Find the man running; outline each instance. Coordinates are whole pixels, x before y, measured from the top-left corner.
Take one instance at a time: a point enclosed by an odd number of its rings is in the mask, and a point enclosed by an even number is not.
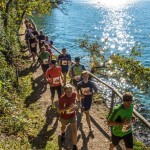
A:
[[[52,108],[55,108],[54,101],[55,94],[55,90],[57,90],[58,95],[58,99],[59,99],[61,95],[61,91],[62,85],[61,86],[62,82],[62,73],[61,69],[62,71],[61,67],[56,65],[56,60],[52,60],[51,62],[51,66],[46,72],[46,77],[50,85],[51,98],[52,102]]]
[[[133,98],[132,94],[129,92],[127,92],[123,94],[123,104],[120,104],[114,108],[108,119],[108,124],[109,126],[113,126],[112,133],[112,144],[111,142],[109,150],[113,150],[115,146],[116,147],[119,144],[120,140],[124,140],[126,148],[126,150],[133,150],[133,139],[131,125],[132,122],[133,106],[132,104]]]
[[[83,80],[77,84],[77,87],[78,99],[82,98],[81,99],[81,103],[84,114],[85,112],[86,118],[86,119],[90,132],[93,132],[94,131],[92,127],[91,126],[90,116],[89,112],[91,107],[93,94],[98,90],[95,84],[90,80],[89,79],[89,75],[87,71],[83,71],[82,74],[82,76]]]
[[[64,47],[62,50],[62,54],[58,56],[58,64],[62,67],[62,71],[64,79],[64,85],[66,85],[66,77],[69,67],[69,66],[71,63],[71,56],[70,55],[66,53],[66,49]]]
[[[39,54],[38,61],[40,62],[44,75],[44,82],[46,82],[46,72],[49,67],[51,59],[50,60],[51,56],[49,53],[50,52],[47,52],[45,47],[41,47],[41,53]]]
[[[68,124],[69,126],[69,123],[71,127],[72,137],[73,149],[71,150],[77,150],[77,145],[76,147],[77,141],[77,118],[76,111],[77,107],[76,102],[76,94],[77,93],[73,92],[73,88],[70,84],[66,84],[68,85],[64,86],[64,92],[65,92],[61,97],[59,100],[59,109],[60,117],[60,121],[62,125],[61,130],[62,133],[61,138],[61,140],[62,144],[65,140],[65,132]]]
[[[35,57],[38,56],[37,51],[37,45],[38,41],[36,37],[33,35],[31,35],[29,41],[29,45],[30,51],[32,55],[33,59],[33,63],[34,62],[36,61]]]
[[[72,65],[69,71],[69,75],[73,82],[73,84],[76,88],[77,86],[77,84],[80,80],[81,82],[81,77],[82,71],[86,70],[83,64],[82,66],[80,63],[80,59],[81,58],[77,57],[75,59],[75,64]]]

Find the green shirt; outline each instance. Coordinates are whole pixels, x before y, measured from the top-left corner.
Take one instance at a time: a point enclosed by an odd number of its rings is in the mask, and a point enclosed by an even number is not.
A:
[[[130,120],[132,123],[132,121],[133,105],[129,106],[131,107],[127,109],[124,108],[122,104],[121,104],[117,106],[113,109],[113,110],[110,116],[109,116],[108,120],[116,122],[122,122],[126,120]],[[119,125],[113,126],[112,133],[116,136],[117,136],[121,137],[126,135],[132,132],[131,126],[131,122],[130,124],[121,126]]]
[[[50,56],[49,52],[45,51],[43,52],[41,52],[39,56],[39,60],[43,63],[41,64],[48,64],[49,60],[50,60]]]

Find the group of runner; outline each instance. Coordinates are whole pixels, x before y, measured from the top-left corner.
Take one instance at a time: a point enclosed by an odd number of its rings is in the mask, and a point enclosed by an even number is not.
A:
[[[72,60],[70,54],[68,54],[66,48],[62,48],[62,54],[59,55],[57,59],[53,59],[52,56],[51,45],[54,43],[48,39],[48,36],[45,36],[41,30],[39,34],[33,27],[32,27],[28,21],[25,22],[27,28],[25,34],[25,38],[29,51],[33,58],[33,62],[37,61],[36,60],[36,56],[38,57],[37,62],[41,64],[41,67],[43,71],[43,77],[45,83],[50,85],[51,105],[51,109],[57,109],[54,102],[55,96],[55,90],[58,94],[58,111],[60,116],[61,128],[61,139],[62,145],[65,141],[65,134],[67,126],[70,124],[72,130],[72,136],[73,150],[77,150],[77,111],[80,106],[82,112],[84,112],[86,119],[87,124],[89,128],[89,132],[93,132],[94,130],[91,125],[90,116],[90,110],[92,103],[93,94],[98,92],[98,90],[94,82],[89,78],[89,74],[84,65],[80,64],[80,57],[76,57],[73,65]],[[110,150],[113,150],[114,147],[118,145],[120,140],[124,139],[127,150],[133,150],[133,140],[131,127],[132,115],[133,111],[132,100],[132,94],[128,92],[123,95],[123,104],[115,108],[111,114],[108,119],[108,125],[113,126],[112,135],[112,142],[110,145]],[[67,73],[71,79],[71,84],[67,84]],[[39,47],[40,53],[37,52],[37,47]],[[62,94],[62,87],[65,90]]]

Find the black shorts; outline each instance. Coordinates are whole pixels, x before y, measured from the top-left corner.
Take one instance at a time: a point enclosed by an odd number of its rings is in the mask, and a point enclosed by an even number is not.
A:
[[[62,97],[61,96],[61,92],[62,86],[60,85],[58,86],[56,86],[50,87],[51,94],[51,98],[54,98],[55,94],[55,90],[57,90],[58,98]]]
[[[133,148],[133,139],[132,132],[122,137],[116,136],[112,134],[112,143],[115,147],[116,146],[119,144],[120,140],[122,140],[123,138],[126,148]]]
[[[41,66],[44,73],[46,72],[49,67],[49,64],[42,64]]]
[[[37,48],[31,48],[31,53],[37,53]]]
[[[83,99],[81,100],[82,108],[83,111],[87,111],[90,110],[92,103],[92,98],[91,97],[88,99]]]

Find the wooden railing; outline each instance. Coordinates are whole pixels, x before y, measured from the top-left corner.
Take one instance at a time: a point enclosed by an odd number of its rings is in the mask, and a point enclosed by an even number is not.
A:
[[[107,87],[112,90],[111,101],[110,112],[111,112],[114,106],[114,100],[116,94],[122,101],[122,97],[121,93],[119,93],[117,89],[111,86],[97,77],[91,73],[89,71],[90,76],[91,76],[96,80]],[[134,109],[133,112],[136,117],[140,120],[150,129],[150,123],[141,115]],[[52,45],[51,47],[60,54],[62,54],[57,48]]]

